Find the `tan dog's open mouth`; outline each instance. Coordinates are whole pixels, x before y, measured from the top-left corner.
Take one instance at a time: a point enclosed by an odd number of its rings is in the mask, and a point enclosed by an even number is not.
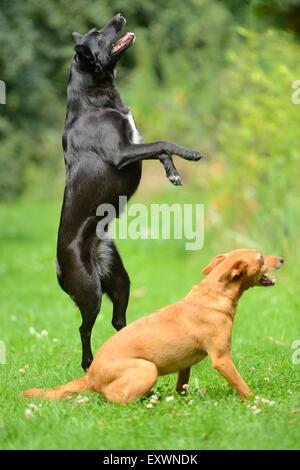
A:
[[[265,273],[261,275],[258,282],[259,282],[259,285],[266,287],[271,287],[275,285],[276,283],[276,279],[268,277]],[[274,265],[270,264],[267,266],[266,272],[268,272],[280,269],[284,262],[284,259],[282,258],[277,258],[278,262]]]
[[[267,287],[271,287],[275,285],[276,281],[276,279],[268,277],[268,276],[264,274],[260,277],[259,282],[259,284],[262,286]]]

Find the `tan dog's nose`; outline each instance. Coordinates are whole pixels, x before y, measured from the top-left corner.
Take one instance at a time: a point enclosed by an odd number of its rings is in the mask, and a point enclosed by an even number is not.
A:
[[[284,263],[284,259],[285,258],[281,257],[279,259],[280,264],[283,265]]]

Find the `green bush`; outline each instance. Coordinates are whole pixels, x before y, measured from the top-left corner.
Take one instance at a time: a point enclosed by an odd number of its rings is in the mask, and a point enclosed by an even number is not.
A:
[[[218,184],[211,201],[217,212],[225,203],[229,209],[239,204],[240,209],[235,209],[235,218],[249,213],[254,214],[262,201],[268,209],[283,201],[287,210],[298,203],[297,196],[293,197],[293,203],[287,202],[288,195],[295,186],[298,157],[296,140],[298,108],[290,103],[291,82],[300,77],[298,59],[298,44],[292,34],[274,30],[266,30],[265,18],[278,19],[283,13],[291,15],[300,4],[298,0],[264,2],[260,0],[249,2],[205,0],[168,1],[132,0],[126,3],[122,0],[104,0],[100,2],[81,0],[48,1],[48,2],[2,0],[0,15],[0,41],[2,45],[0,59],[1,78],[7,84],[7,105],[0,105],[0,199],[13,199],[25,193],[31,197],[52,196],[61,191],[64,177],[61,138],[65,112],[66,92],[72,46],[71,32],[75,30],[83,32],[96,24],[101,25],[116,12],[121,11],[128,19],[128,27],[138,34],[136,46],[125,54],[118,69],[118,82],[126,102],[131,106],[146,141],[164,137],[187,146],[204,149],[212,158],[206,183],[218,181],[226,176],[226,184]]]
[[[235,49],[229,50],[227,54],[229,66],[222,78],[223,88],[218,123],[215,133],[218,145],[215,157],[218,164],[218,171],[211,176],[215,184],[214,193],[209,204],[219,213],[219,218],[228,226],[235,220],[235,229],[241,236],[247,234],[255,240],[267,240],[283,250],[298,246],[298,235],[300,198],[299,193],[299,173],[300,159],[298,135],[300,105],[292,104],[292,82],[300,77],[300,66],[297,56],[299,46],[289,34],[272,30],[259,33],[253,30],[239,27],[237,33],[243,39]]]

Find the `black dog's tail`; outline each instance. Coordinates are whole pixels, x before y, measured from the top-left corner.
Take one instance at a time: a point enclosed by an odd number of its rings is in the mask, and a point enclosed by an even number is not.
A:
[[[24,397],[30,397],[52,399],[59,399],[64,398],[74,393],[83,392],[90,389],[89,381],[87,376],[74,380],[64,385],[56,387],[46,389],[38,388],[29,389],[23,392],[22,395]]]

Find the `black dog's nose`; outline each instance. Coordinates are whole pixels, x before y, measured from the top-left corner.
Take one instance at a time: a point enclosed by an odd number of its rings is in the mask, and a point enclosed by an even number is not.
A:
[[[127,22],[126,21],[126,20],[124,16],[120,13],[119,13],[114,17],[119,21]]]
[[[280,263],[283,264],[284,264],[284,258],[282,257],[280,257],[279,260]]]

